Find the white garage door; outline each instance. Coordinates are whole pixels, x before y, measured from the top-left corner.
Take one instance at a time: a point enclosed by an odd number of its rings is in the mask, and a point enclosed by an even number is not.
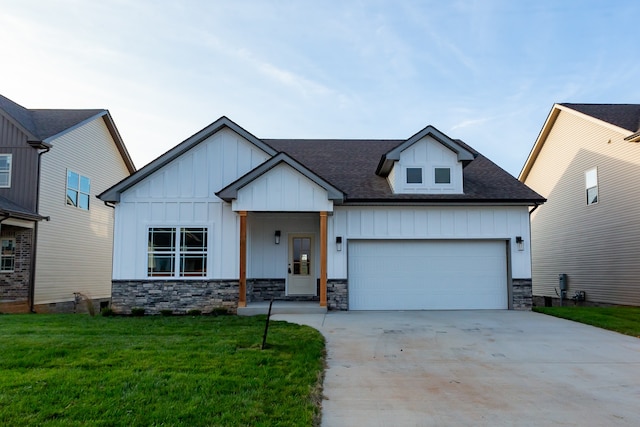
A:
[[[508,309],[506,253],[506,243],[501,241],[464,241],[377,240],[373,241],[350,241],[348,245],[349,273],[349,310],[436,310],[459,309]]]

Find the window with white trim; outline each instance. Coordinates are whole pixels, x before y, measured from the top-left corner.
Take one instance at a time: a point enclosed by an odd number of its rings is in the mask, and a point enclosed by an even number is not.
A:
[[[435,167],[434,170],[434,183],[437,184],[450,184],[451,182],[451,169],[447,167]]]
[[[1,238],[0,261],[0,272],[13,272],[15,267],[15,254],[16,244],[14,238]]]
[[[195,227],[191,228],[163,227],[149,228],[148,239],[148,277],[203,277],[207,275],[207,229]]]
[[[11,188],[11,174],[12,154],[0,154],[0,188]]]
[[[408,167],[404,170],[406,170],[406,184],[422,184],[423,182],[423,169],[420,167]]]
[[[75,172],[67,169],[66,199],[66,204],[75,207],[85,210],[89,210],[90,190],[90,179]]]
[[[598,201],[598,179],[597,168],[593,168],[585,172],[585,182],[587,201],[587,205],[596,204]]]

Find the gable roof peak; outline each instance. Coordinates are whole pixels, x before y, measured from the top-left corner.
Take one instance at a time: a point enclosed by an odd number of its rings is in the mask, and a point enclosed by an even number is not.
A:
[[[134,174],[124,179],[96,197],[106,202],[119,202],[121,193],[163,167],[215,133],[226,127],[242,137],[266,153],[270,156],[274,156],[279,152],[268,144],[255,136],[238,125],[226,116],[222,116],[216,120],[177,145],[167,151],[143,167]]]
[[[426,136],[430,136],[437,141],[457,154],[458,160],[466,164],[476,158],[477,154],[470,151],[458,141],[451,138],[430,124],[388,152],[384,154],[380,160],[376,173],[381,176],[387,176],[391,171],[394,162],[399,160],[401,152],[405,150]]]
[[[275,155],[224,188],[215,194],[223,200],[230,202],[237,197],[239,190],[275,167],[283,163],[289,166],[313,182],[326,190],[328,194],[328,198],[338,203],[343,203],[345,196],[343,191],[336,187],[301,163],[296,160],[285,152],[280,152]]]

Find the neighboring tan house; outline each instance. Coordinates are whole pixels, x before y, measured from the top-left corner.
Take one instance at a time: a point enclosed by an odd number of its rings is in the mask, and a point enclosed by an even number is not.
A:
[[[257,302],[270,300],[315,301],[316,307],[340,310],[529,309],[531,305],[531,271],[529,247],[529,209],[545,200],[460,140],[451,139],[430,125],[406,140],[307,140],[259,139],[224,116],[99,196],[103,200],[116,206],[112,308],[123,314],[138,306],[153,314],[166,309],[182,313],[194,309],[210,311],[219,306],[243,312]]]
[[[134,172],[135,168],[111,117],[107,110],[27,109],[0,95],[0,238],[2,247],[0,257],[0,312],[57,311],[72,311],[81,299],[92,299],[96,304],[108,302],[111,294],[111,278],[113,239],[113,208],[96,199],[95,195]]]
[[[531,213],[532,237],[533,293],[539,298],[537,304],[557,304],[561,294],[560,275],[563,275],[565,294],[569,304],[586,298],[586,303],[602,303],[640,306],[640,204],[637,199],[640,195],[640,104],[572,104],[564,103],[554,105],[519,176],[520,181],[548,199],[548,203]]]

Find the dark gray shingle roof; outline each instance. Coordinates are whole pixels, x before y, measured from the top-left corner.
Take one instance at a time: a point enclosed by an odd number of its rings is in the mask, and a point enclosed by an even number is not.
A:
[[[563,103],[561,105],[606,122],[630,131],[635,132],[640,131],[640,104],[585,104]]]
[[[33,220],[41,220],[45,218],[35,212],[23,207],[4,197],[0,195],[0,216],[5,216],[14,217],[22,219]]]
[[[98,114],[107,111],[103,109],[79,109],[75,110],[65,109],[27,109],[5,97],[0,94],[0,109],[4,110],[9,115],[34,136],[40,140],[44,140],[70,128]]]
[[[315,173],[341,190],[346,194],[345,203],[370,202],[468,202],[486,202],[541,203],[546,200],[511,175],[460,140],[455,140],[477,156],[464,169],[463,194],[458,195],[444,194],[394,194],[385,178],[375,174],[380,158],[406,140],[303,140],[281,139],[263,139],[263,141],[279,151],[285,152]]]

